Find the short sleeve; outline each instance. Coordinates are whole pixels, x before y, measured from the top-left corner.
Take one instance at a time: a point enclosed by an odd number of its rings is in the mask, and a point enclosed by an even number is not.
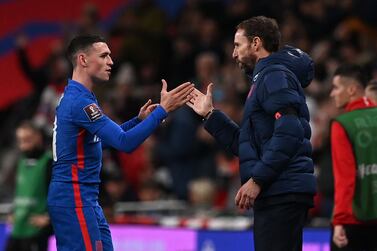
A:
[[[81,96],[77,98],[72,106],[72,121],[77,125],[88,130],[90,133],[95,134],[99,129],[103,127],[108,119],[106,115],[104,115],[102,110],[95,99],[85,96]]]

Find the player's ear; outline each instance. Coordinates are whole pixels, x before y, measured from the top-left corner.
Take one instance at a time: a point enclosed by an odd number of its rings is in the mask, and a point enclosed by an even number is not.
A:
[[[79,55],[78,53],[77,59],[78,63],[77,61],[78,65],[84,66],[82,67],[87,67],[87,60],[85,54],[81,53]]]

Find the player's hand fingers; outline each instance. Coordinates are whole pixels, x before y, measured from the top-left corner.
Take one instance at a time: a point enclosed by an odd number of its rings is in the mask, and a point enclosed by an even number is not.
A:
[[[198,90],[199,89],[194,88],[193,92],[194,96],[198,97],[205,96],[203,93]]]
[[[193,103],[191,104],[195,104],[196,100],[193,96],[188,102]]]
[[[348,243],[346,240],[336,238],[334,239],[333,240],[337,247],[341,248],[346,246]]]
[[[192,88],[190,87],[194,87],[194,85],[193,84],[189,82],[186,82],[182,84],[170,91],[171,94],[174,94],[183,92],[187,89]]]
[[[333,240],[334,243],[340,248],[341,248],[347,245],[348,243],[348,241],[345,234],[339,233],[334,233]]]
[[[162,86],[161,93],[166,92],[167,92],[167,81],[166,83],[165,79],[160,80],[162,81]]]
[[[187,104],[186,105],[193,109],[194,109],[195,106],[193,105],[195,104],[190,101],[189,101],[185,103]]]
[[[174,95],[175,101],[178,106],[180,106],[182,105],[191,99],[192,99],[192,97],[191,92],[193,87],[188,88],[190,89],[185,89],[183,90],[179,93]]]
[[[150,98],[142,107],[141,109],[144,110],[152,103],[152,101]]]
[[[184,89],[180,92],[179,91],[179,96],[182,97],[187,98],[185,97],[190,96],[190,100],[193,96],[192,97],[192,93],[194,89],[194,85],[188,85],[190,86]]]
[[[159,105],[157,104],[151,104],[153,105],[149,105],[147,108],[148,111],[151,112],[154,110],[155,110],[155,108]]]

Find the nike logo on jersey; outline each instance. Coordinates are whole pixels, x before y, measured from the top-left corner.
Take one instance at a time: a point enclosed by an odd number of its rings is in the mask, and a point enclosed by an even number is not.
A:
[[[100,142],[100,138],[96,135],[94,135],[93,142],[94,143]]]

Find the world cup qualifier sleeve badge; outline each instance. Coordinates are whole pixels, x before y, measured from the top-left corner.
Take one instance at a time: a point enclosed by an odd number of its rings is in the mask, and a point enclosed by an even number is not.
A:
[[[97,104],[93,103],[92,104],[85,106],[83,109],[90,121],[92,122],[97,120],[103,116],[102,112],[98,106]]]

